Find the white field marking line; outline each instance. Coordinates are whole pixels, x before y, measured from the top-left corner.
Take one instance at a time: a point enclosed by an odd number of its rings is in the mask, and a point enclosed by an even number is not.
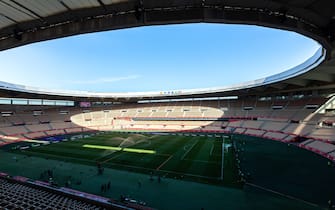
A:
[[[116,158],[120,157],[122,155],[126,153],[121,153],[117,155],[115,155],[115,156],[103,161],[102,163],[104,163]]]
[[[209,179],[214,180],[218,180],[218,177],[213,177],[198,175],[197,174],[183,173],[173,171],[161,170],[159,171],[164,172],[176,174],[183,175],[196,177]]]
[[[210,152],[210,155],[211,157],[214,149],[214,144],[213,142]]]
[[[213,180],[217,180],[220,178],[216,177],[212,177],[199,175],[187,173],[182,173],[174,171],[168,170],[159,170],[160,172],[164,172],[174,174],[190,176],[202,178],[205,178]],[[153,169],[137,166],[131,165],[127,165],[115,163],[107,163],[110,165],[122,166],[125,167],[137,169],[144,169],[151,170]]]
[[[302,202],[311,206],[318,207],[319,207],[318,205],[301,199],[288,195],[272,190],[258,185],[247,182],[246,181],[246,185],[247,185],[257,188],[262,189],[262,190],[270,192],[281,196],[284,197],[294,200]]]
[[[174,155],[170,155],[163,163],[156,168],[156,170],[158,170],[170,160],[173,156]]]
[[[224,149],[225,145],[225,139],[226,138],[222,137],[223,142],[222,143],[222,156],[221,171],[221,178],[220,176],[221,180],[223,180],[224,170],[224,151],[225,147]]]
[[[182,160],[190,161],[199,162],[213,164],[220,164],[218,162],[214,161],[208,161],[193,159],[184,159]]]
[[[198,140],[196,140],[192,145],[184,154],[180,159],[181,160],[183,160],[186,156],[198,142]]]

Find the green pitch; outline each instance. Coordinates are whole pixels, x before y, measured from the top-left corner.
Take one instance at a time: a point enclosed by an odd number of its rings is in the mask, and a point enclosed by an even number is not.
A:
[[[229,139],[225,139],[221,136],[209,135],[209,136],[189,134],[187,136],[178,134],[160,135],[129,133],[116,133],[110,132],[85,138],[48,144],[35,147],[22,151],[17,150],[13,152],[23,153],[27,155],[90,165],[95,165],[100,164],[106,168],[111,168],[150,174],[158,174],[164,177],[169,177],[213,184],[220,184],[228,186],[240,186],[238,180],[237,171],[234,162],[233,153],[231,149]]]

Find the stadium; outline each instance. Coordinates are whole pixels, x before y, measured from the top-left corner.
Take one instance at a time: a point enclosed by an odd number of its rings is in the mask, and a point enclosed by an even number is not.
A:
[[[3,51],[33,43],[88,33],[146,26],[191,23],[215,23],[255,25],[295,32],[312,39],[320,44],[320,48],[304,62],[292,68],[270,76],[225,87],[139,92],[61,91],[17,84],[6,81],[0,81],[0,209],[270,209],[335,209],[335,73],[334,51],[335,29],[335,1],[297,0],[293,1],[273,0],[234,1],[204,0],[163,1],[137,0],[81,0],[37,1],[5,0],[0,2],[0,50]]]

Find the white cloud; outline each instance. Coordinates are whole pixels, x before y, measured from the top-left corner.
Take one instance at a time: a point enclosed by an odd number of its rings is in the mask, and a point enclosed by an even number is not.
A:
[[[74,84],[96,84],[109,83],[113,83],[121,81],[130,80],[132,80],[140,78],[140,75],[129,75],[129,76],[111,77],[105,77],[92,80],[87,79],[89,80],[72,81],[68,81]]]

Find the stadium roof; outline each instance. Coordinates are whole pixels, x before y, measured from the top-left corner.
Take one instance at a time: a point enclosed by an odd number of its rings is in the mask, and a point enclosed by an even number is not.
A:
[[[34,42],[78,34],[106,30],[147,25],[193,22],[216,22],[254,24],[296,31],[316,39],[326,47],[331,47],[331,43],[334,39],[335,25],[335,2],[331,0],[248,0],[180,0],[176,1],[156,0],[53,0],[49,1],[41,0],[0,0],[0,49],[6,49]]]
[[[194,23],[198,22],[252,24],[294,31],[312,38],[319,42],[323,47],[310,59],[305,63],[281,74],[236,86],[217,89],[209,89],[186,91],[168,91],[168,95],[159,93],[97,94],[80,92],[56,93],[50,90],[47,91],[3,82],[1,86],[1,95],[8,96],[17,96],[36,97],[36,94],[51,97],[68,98],[72,96],[77,97],[105,98],[116,99],[124,98],[128,99],[159,98],[189,97],[206,95],[207,96],[237,95],[255,93],[295,91],[310,89],[334,89],[335,77],[334,66],[335,12],[335,2],[331,0],[247,0],[180,0],[176,1],[156,0],[55,0],[48,1],[41,0],[0,0],[0,50],[3,50],[31,43],[79,34],[100,31],[141,26],[150,25],[184,23]],[[322,62],[324,63],[315,69]]]

